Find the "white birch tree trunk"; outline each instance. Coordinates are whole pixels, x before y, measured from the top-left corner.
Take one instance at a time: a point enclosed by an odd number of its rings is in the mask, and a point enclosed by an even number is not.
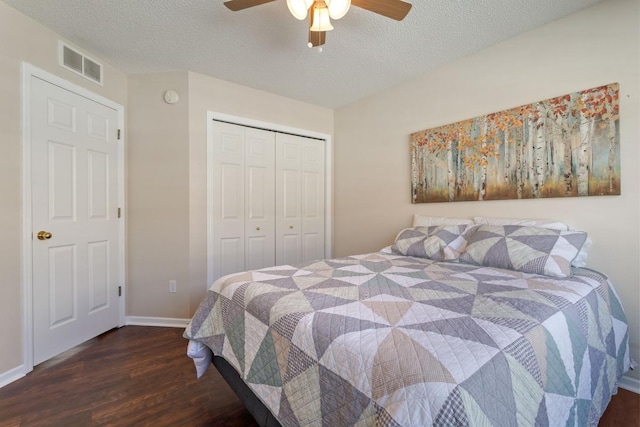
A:
[[[412,169],[412,203],[413,201],[415,204],[417,192],[418,186],[418,168],[416,154],[417,146],[414,146],[411,153]]]
[[[450,202],[454,201],[455,193],[455,177],[452,146],[452,141],[449,139],[447,142],[447,166],[448,172],[447,176],[448,184],[448,199]]]
[[[481,159],[479,199],[480,201],[484,200],[486,193],[487,166],[487,161],[486,150],[487,142],[488,120],[486,115],[483,120],[483,126],[481,138],[482,138],[481,149]]]
[[[593,131],[593,119],[588,118],[583,115],[580,121],[580,144],[578,160],[578,174],[577,178],[578,196],[588,196],[590,166],[590,148]]]
[[[616,135],[615,120],[613,119],[613,115],[612,113],[608,121],[608,129],[609,145],[608,163],[609,183],[609,191],[612,195],[618,189],[617,187],[618,185],[616,180],[615,167],[615,157],[616,139]]]
[[[572,191],[573,186],[572,181],[573,174],[572,167],[572,150],[571,137],[567,134],[563,132],[564,136],[563,138],[564,150],[563,162],[564,164],[564,175],[563,173],[565,189],[565,194],[569,195]]]
[[[510,186],[510,171],[511,167],[510,158],[510,151],[509,149],[510,147],[509,141],[510,135],[508,126],[504,131],[503,145],[504,147],[504,182],[506,186]]]
[[[463,180],[463,170],[462,153],[458,146],[455,153],[457,154],[456,161],[456,195],[460,196],[464,185]]]
[[[532,197],[537,198],[539,197],[538,188],[537,177],[535,169],[535,157],[534,143],[535,127],[534,122],[531,115],[528,120],[527,150],[527,154],[528,176],[530,187],[531,187]]]
[[[516,171],[515,170],[516,178],[516,184],[517,198],[522,200],[523,194],[523,170],[522,147],[524,135],[523,133],[522,137],[516,137],[515,155]]]
[[[546,166],[547,159],[545,135],[546,131],[546,124],[544,119],[545,115],[545,111],[540,104],[538,108],[539,115],[537,120],[533,124],[536,133],[535,148],[535,157],[536,189],[536,193],[535,197],[540,197],[540,191],[545,182],[546,170],[545,166]]]

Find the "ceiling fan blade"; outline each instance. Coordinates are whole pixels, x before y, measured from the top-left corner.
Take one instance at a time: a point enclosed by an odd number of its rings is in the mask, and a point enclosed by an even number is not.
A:
[[[237,11],[245,9],[263,4],[271,2],[276,0],[230,0],[223,3],[229,9],[233,11]]]
[[[395,20],[400,21],[406,16],[412,7],[412,4],[399,0],[351,0],[351,4],[356,6]]]

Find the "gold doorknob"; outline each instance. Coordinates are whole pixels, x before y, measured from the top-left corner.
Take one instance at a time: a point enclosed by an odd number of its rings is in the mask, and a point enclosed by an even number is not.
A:
[[[262,229],[260,227],[256,227],[256,230],[259,231]]]
[[[41,231],[39,233],[38,231],[37,238],[40,240],[47,240],[51,238],[52,236],[51,232]]]
[[[295,227],[292,225],[290,225],[289,228],[292,229]]]

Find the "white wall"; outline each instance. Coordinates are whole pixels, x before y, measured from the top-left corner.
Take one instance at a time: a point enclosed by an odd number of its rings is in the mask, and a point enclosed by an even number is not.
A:
[[[22,101],[21,94],[22,80],[21,75],[23,62],[27,62],[122,105],[126,105],[126,76],[103,62],[104,86],[100,86],[58,66],[58,41],[61,37],[28,18],[0,1],[0,94],[2,98],[0,105],[0,128],[2,132],[2,153],[0,157],[0,287],[2,294],[0,302],[0,382],[4,373],[22,365],[22,294],[21,259],[22,243],[21,238],[22,216],[21,204],[22,162]],[[90,52],[84,53],[93,56]]]
[[[399,230],[410,225],[414,212],[428,215],[470,217],[477,215],[502,217],[549,218],[565,221],[575,228],[587,231],[594,242],[588,265],[609,274],[621,295],[631,327],[631,344],[634,357],[640,361],[640,292],[640,202],[639,99],[640,95],[639,4],[638,0],[610,0],[578,13],[449,64],[389,90],[339,109],[335,112],[335,203],[334,254],[338,256],[376,250],[391,243]],[[530,200],[411,204],[409,135],[414,132],[613,82],[620,82],[622,196]]]

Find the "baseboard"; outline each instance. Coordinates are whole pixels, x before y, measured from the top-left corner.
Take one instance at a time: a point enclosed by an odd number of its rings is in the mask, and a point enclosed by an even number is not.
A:
[[[155,317],[127,316],[125,320],[125,326],[129,325],[140,326],[170,327],[181,328],[185,328],[188,324],[190,319],[171,318]]]
[[[640,380],[632,377],[627,374],[622,377],[619,382],[618,387],[635,393],[640,394]]]
[[[25,376],[26,374],[23,364],[17,367],[3,373],[0,373],[0,388],[1,388]]]

